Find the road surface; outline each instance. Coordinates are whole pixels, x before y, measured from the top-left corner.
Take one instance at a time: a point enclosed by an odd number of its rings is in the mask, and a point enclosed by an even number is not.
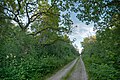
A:
[[[86,73],[84,64],[81,58],[80,58],[77,63],[74,69],[71,74],[68,78],[67,80],[87,80],[87,74]]]
[[[83,61],[82,61],[81,57],[79,59],[78,58],[69,63],[70,63],[60,70],[60,71],[58,71],[58,72],[46,80],[87,80],[87,75],[85,70],[85,67]],[[70,75],[67,77],[67,79],[63,79],[69,73]],[[70,72],[71,69],[73,69],[73,71],[72,72]],[[73,68],[73,66],[75,67]],[[77,61],[78,60],[78,61]],[[75,66],[74,65],[75,65]]]

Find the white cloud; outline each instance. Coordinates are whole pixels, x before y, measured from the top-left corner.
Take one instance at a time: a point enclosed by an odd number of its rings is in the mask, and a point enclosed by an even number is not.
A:
[[[81,22],[76,18],[75,18],[73,14],[71,16],[72,20],[73,18],[74,25],[72,26],[76,26],[78,27],[74,27],[72,31],[73,31],[69,36],[72,41],[75,37],[76,39],[76,40],[73,44],[73,45],[76,44],[78,46],[80,54],[82,49],[80,42],[82,42],[84,38],[90,36],[95,35],[95,31],[93,31],[93,24],[87,25],[86,24]]]

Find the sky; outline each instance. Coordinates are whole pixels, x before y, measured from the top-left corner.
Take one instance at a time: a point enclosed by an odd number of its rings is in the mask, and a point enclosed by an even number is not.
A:
[[[81,53],[82,47],[80,43],[81,42],[82,42],[84,38],[90,36],[95,35],[95,31],[93,31],[93,24],[87,25],[85,23],[81,22],[76,18],[76,14],[75,13],[71,13],[71,19],[72,19],[74,24],[72,25],[74,26],[78,26],[74,28],[71,34],[69,34],[69,37],[71,41],[75,38],[76,38],[76,40],[73,44],[73,45],[77,45],[79,50],[79,53]]]
[[[76,18],[76,14],[75,13],[71,13],[71,19],[72,19],[74,24],[72,25],[74,26],[78,26],[74,28],[72,33],[68,35],[71,41],[73,41],[73,39],[77,39],[76,40],[73,44],[73,45],[77,45],[78,49],[79,49],[79,53],[81,53],[82,48],[83,49],[80,43],[81,42],[82,42],[84,38],[90,36],[95,35],[95,31],[93,31],[93,24],[87,25],[85,23],[81,22]],[[48,0],[48,3],[51,4],[51,0]]]
[[[93,24],[87,25],[85,23],[81,22],[76,18],[76,14],[75,13],[71,13],[71,19],[72,19],[74,24],[72,25],[74,26],[78,26],[74,28],[71,34],[68,35],[71,41],[73,41],[73,39],[76,39],[74,43],[72,44],[75,45],[78,47],[79,51],[80,54],[82,50],[83,49],[81,45],[81,43],[84,39],[86,37],[90,36],[95,35],[95,31],[93,31]],[[51,0],[47,0],[49,1],[47,2],[51,4]],[[63,11],[63,13],[64,13],[64,12]]]

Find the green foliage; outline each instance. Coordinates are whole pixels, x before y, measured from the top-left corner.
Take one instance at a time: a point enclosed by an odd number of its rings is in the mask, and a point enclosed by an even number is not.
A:
[[[27,80],[25,79],[32,80],[42,80],[46,77],[45,76],[52,73],[56,70],[60,68],[75,58],[78,54],[78,53],[72,45],[67,35],[64,35],[64,33],[68,33],[70,29],[69,26],[72,26],[72,21],[68,18],[70,18],[70,14],[65,15],[63,20],[60,20],[60,8],[58,4],[59,4],[57,0],[51,1],[51,4],[48,4],[48,1],[42,0],[21,0],[11,0],[13,1],[7,0],[3,0],[1,1],[0,2],[0,75],[0,79],[7,80],[5,79],[14,80]],[[65,24],[65,26],[63,27],[58,25],[60,21],[62,21],[62,25]],[[30,29],[27,28],[31,27],[30,28]],[[67,6],[69,5],[68,3]]]
[[[70,21],[70,16],[69,14],[71,13],[62,15],[61,16],[60,11],[63,11],[61,7],[67,8],[64,10],[66,11],[66,9],[70,9],[68,8],[69,4],[67,3],[68,1],[66,2],[66,6],[63,5],[64,1],[55,0],[51,1],[53,0],[49,1],[51,2],[50,4],[48,0],[21,0],[23,1],[19,0],[11,0],[13,1],[7,0],[1,0],[0,3],[0,16],[1,20],[4,20],[5,19],[14,21],[22,31],[28,31],[26,30],[30,27],[34,30],[35,34],[34,35],[38,34],[39,33],[45,29],[46,28],[50,30],[58,32],[58,33],[61,32],[69,31],[72,24],[73,24],[71,20]],[[62,25],[64,25],[64,26],[60,26],[66,30],[64,31],[63,29],[61,30],[62,29],[57,27],[59,26],[58,22],[61,22]],[[36,23],[37,25],[35,26],[31,26],[34,25]],[[50,28],[47,28],[48,27]]]
[[[63,41],[58,41],[52,44],[47,46],[41,45],[41,43],[37,40],[39,39],[30,35],[28,35],[24,32],[18,29],[18,28],[9,23],[6,23],[11,25],[8,26],[4,25],[3,26],[5,27],[0,27],[1,32],[0,33],[1,34],[0,39],[1,44],[0,45],[0,62],[1,60],[0,67],[0,79],[18,80],[27,80],[25,79],[34,80],[42,80],[47,76],[45,75],[51,74],[56,70],[60,68],[66,64],[70,61],[74,59],[78,54],[78,52],[76,52],[74,47],[69,43],[67,43]],[[12,28],[10,27],[9,26],[12,26]]]
[[[120,25],[120,19],[119,21],[120,13],[120,7],[119,3],[120,4],[119,0],[93,0],[89,1],[85,0],[75,0],[78,2],[75,4],[78,4],[77,7],[76,7],[74,12],[77,11],[77,17],[80,21],[85,22],[86,22],[87,25],[91,23],[92,22],[94,22],[94,28],[97,29],[104,29],[110,27],[112,27],[114,25],[118,25],[118,22]]]
[[[85,63],[89,77],[90,80],[119,80],[120,78],[119,76],[120,72],[120,66],[119,62],[120,62],[119,56],[120,58],[119,52],[120,54],[120,46],[119,48],[120,41],[119,32],[116,32],[120,29],[116,27],[115,27],[111,29],[105,29],[105,31],[98,31],[96,35],[96,39],[94,40],[91,36],[90,38],[86,38],[82,44],[84,48],[83,52],[82,53],[83,59]]]
[[[83,61],[84,60],[87,71],[88,72],[89,80],[107,80],[105,79],[110,80],[117,80],[120,78],[115,76],[118,75],[118,71],[114,68],[112,64],[107,64],[107,62],[103,62],[103,60],[97,56],[94,56],[94,55],[91,57],[89,57],[87,53],[86,56],[84,53],[83,57]]]
[[[96,37],[97,38],[93,39],[94,36],[89,37],[84,39],[84,40],[82,43],[83,48],[84,48],[82,53],[83,59],[85,63],[89,77],[90,80],[119,80],[120,78],[119,73],[120,75],[120,46],[120,35],[119,37],[120,31],[120,22],[119,18],[120,16],[119,12],[120,12],[119,8],[120,6],[119,4],[120,2],[116,0],[107,0],[109,1],[103,0],[99,0],[95,1],[93,0],[89,1],[85,0],[81,0],[78,5],[79,8],[75,8],[78,10],[78,14],[77,16],[79,20],[84,21],[88,24],[92,22],[94,22],[94,29],[96,29]],[[80,14],[79,12],[80,10]]]
[[[51,4],[47,2],[49,1],[43,0],[1,0],[0,3],[0,75],[0,79],[15,79],[17,80],[22,79],[24,80],[29,79],[36,80],[38,79],[43,80],[46,74],[52,73],[54,71],[53,70],[57,69],[65,64],[74,58],[78,53],[71,44],[69,38],[63,33],[68,33],[71,29],[73,23],[70,19],[70,15],[71,11],[75,12],[77,14],[77,18],[81,21],[85,21],[87,25],[91,22],[94,22],[94,25],[97,30],[96,37],[94,36],[95,37],[86,38],[82,44],[84,48],[83,52],[83,58],[84,60],[91,80],[111,80],[116,79],[116,80],[120,79],[119,75],[120,73],[120,54],[119,56],[120,50],[120,36],[119,38],[120,30],[120,21],[119,19],[120,15],[119,4],[120,2],[116,0],[93,0],[89,1],[85,0],[51,0]],[[31,28],[29,35],[27,30],[29,27]],[[60,14],[60,11],[64,12],[62,13],[64,14]],[[16,26],[12,24],[16,24],[18,26]],[[60,25],[64,25],[65,26],[60,26]],[[26,17],[26,22],[25,20]]]

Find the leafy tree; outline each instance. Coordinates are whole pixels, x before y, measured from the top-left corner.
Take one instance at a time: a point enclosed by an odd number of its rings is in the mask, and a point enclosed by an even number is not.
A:
[[[43,23],[42,24],[42,25],[44,24],[51,25],[49,24],[56,25],[56,22],[58,25],[58,20],[61,20],[59,19],[57,20],[53,18],[53,16],[56,17],[60,17],[59,11],[62,10],[59,7],[59,1],[57,0],[51,0],[51,4],[48,3],[48,1],[42,0],[43,1],[37,0],[13,0],[11,1],[5,0],[0,2],[0,6],[3,11],[0,11],[3,16],[1,16],[1,19],[9,19],[16,22],[20,28],[24,31],[26,31],[28,27],[30,27],[31,26],[33,22],[39,21],[39,24]],[[70,22],[69,17],[65,17],[65,16],[62,18],[66,19],[62,21],[62,25],[64,22],[64,24],[68,24],[73,22]],[[53,23],[48,22],[47,23],[47,18],[50,17],[49,20],[50,18],[52,19],[52,17],[54,21],[52,22],[52,20],[50,21]],[[55,29],[51,27],[49,27],[51,29],[56,30],[58,29]],[[40,32],[42,31],[38,31],[37,33],[36,31],[36,34]],[[45,18],[46,16],[46,20],[45,22]],[[42,26],[37,25],[40,27]],[[43,28],[42,32],[44,30]],[[57,30],[59,31],[59,29]]]
[[[22,0],[11,0],[13,1],[4,0],[3,2],[2,0],[0,5],[1,7],[4,11],[0,12],[3,13],[4,16],[0,16],[7,19],[14,20],[16,23],[17,21],[17,23],[22,30],[26,30],[30,24],[36,20],[36,19],[40,18],[43,14],[44,13],[46,12],[44,11],[40,11],[42,6],[43,10],[48,6],[48,3],[44,1],[40,2],[41,1],[37,2],[39,1],[26,0],[20,1]],[[24,23],[25,17],[27,21],[25,22],[27,23]],[[39,6],[35,4],[40,4]],[[42,4],[44,5],[41,5]]]
[[[119,19],[120,15],[119,12],[120,14],[120,4],[119,6],[120,2],[117,0],[99,0],[95,1],[93,0],[89,1],[85,0],[81,0],[76,2],[78,3],[77,8],[74,9],[77,11],[77,15],[78,19],[82,21],[86,21],[87,24],[91,23],[89,22],[94,22],[94,24],[95,28],[100,29],[104,29],[110,27],[116,26],[120,23]]]

